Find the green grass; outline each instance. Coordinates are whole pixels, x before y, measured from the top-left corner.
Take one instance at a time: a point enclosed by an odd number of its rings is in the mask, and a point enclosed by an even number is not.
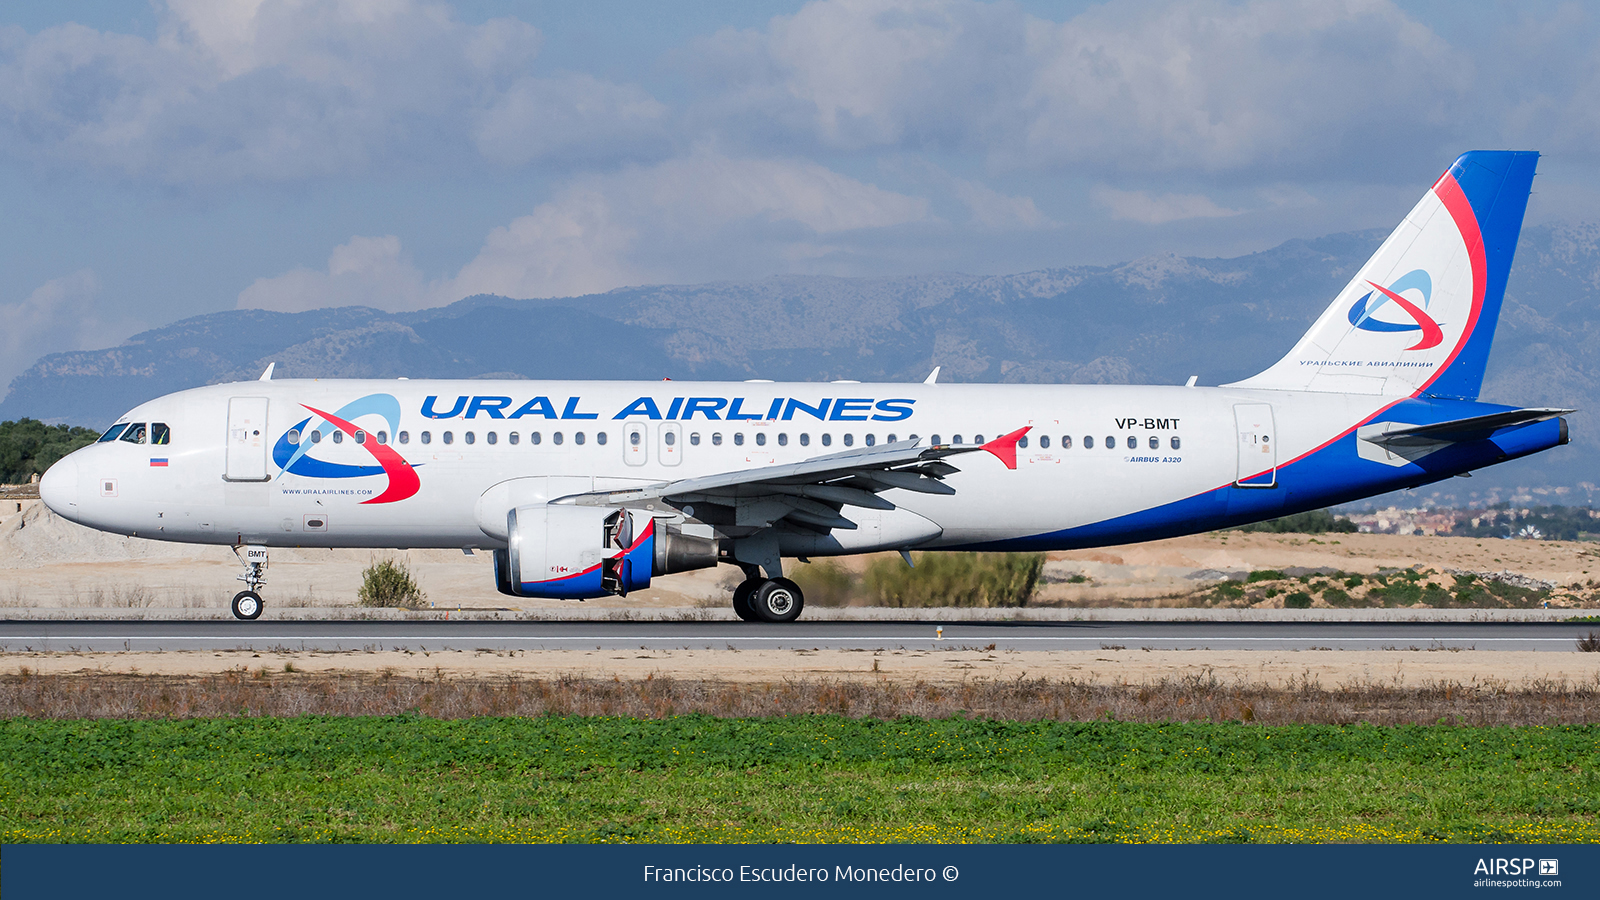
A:
[[[634,842],[1119,841],[1600,841],[1600,726],[1501,728],[1089,723],[800,717],[773,719],[544,717],[443,720],[406,716],[378,718],[0,721],[0,841],[630,841]]]

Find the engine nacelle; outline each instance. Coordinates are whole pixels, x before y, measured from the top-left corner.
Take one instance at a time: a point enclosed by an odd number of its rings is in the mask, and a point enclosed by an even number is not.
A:
[[[507,515],[507,548],[494,553],[496,585],[502,593],[519,596],[565,599],[584,599],[626,594],[649,586],[653,575],[714,566],[717,562],[717,542],[711,538],[683,534],[676,527],[661,524],[647,514],[626,509],[540,504],[514,508]]]

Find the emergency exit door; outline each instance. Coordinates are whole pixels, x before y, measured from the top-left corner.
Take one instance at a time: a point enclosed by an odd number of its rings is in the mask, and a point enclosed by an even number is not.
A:
[[[236,482],[259,482],[269,480],[268,467],[267,416],[268,398],[237,397],[229,399],[224,480]]]
[[[1235,408],[1236,428],[1238,438],[1236,486],[1252,488],[1275,488],[1277,435],[1275,431],[1272,407],[1268,404],[1236,404]]]

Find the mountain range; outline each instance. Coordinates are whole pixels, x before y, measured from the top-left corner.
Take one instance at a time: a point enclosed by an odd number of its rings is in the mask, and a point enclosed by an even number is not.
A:
[[[196,385],[254,378],[275,361],[277,377],[625,378],[919,381],[937,364],[943,380],[977,382],[1178,383],[1195,374],[1204,385],[1246,378],[1280,358],[1387,234],[1377,230],[1290,241],[1269,250],[1225,260],[1157,255],[1114,266],[1076,266],[1001,276],[942,274],[894,278],[783,276],[752,282],[633,287],[579,297],[530,301],[480,294],[443,307],[403,314],[353,306],[295,313],[237,310],[194,317],[136,335],[114,348],[48,354],[14,380],[0,406],[0,420],[24,417],[100,427],[146,399]],[[1600,390],[1600,229],[1595,224],[1524,228],[1485,382],[1483,400],[1595,410]],[[1593,503],[1600,436],[1581,413],[1572,419],[1573,445],[1417,492],[1427,501],[1456,504],[1493,500]]]

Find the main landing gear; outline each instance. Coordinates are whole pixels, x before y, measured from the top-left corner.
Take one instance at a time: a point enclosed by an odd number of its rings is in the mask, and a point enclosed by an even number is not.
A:
[[[803,594],[796,583],[786,578],[764,578],[747,571],[747,578],[734,591],[732,600],[735,613],[744,621],[782,623],[794,621],[802,612],[804,604]]]
[[[245,546],[242,556],[237,545],[233,550],[240,559],[244,567],[244,572],[237,576],[237,580],[245,582],[249,588],[238,593],[232,598],[231,609],[236,618],[243,620],[254,620],[259,618],[264,608],[264,603],[258,591],[265,584],[265,573],[268,563],[267,548],[259,546]]]

